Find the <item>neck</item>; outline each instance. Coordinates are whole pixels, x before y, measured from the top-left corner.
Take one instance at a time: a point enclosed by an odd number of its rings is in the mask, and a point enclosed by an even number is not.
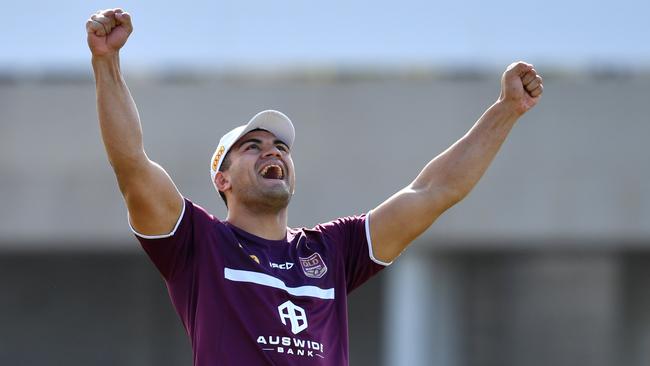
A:
[[[234,205],[228,209],[227,222],[254,235],[269,240],[282,240],[286,239],[286,233],[288,218],[288,211],[286,207],[276,212],[261,212],[258,210],[252,210],[244,206],[238,205]]]

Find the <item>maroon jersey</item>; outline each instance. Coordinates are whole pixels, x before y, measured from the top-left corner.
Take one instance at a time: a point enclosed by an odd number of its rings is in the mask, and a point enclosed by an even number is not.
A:
[[[258,237],[214,217],[185,198],[183,212],[171,234],[158,236],[136,235],[146,252],[164,277],[172,302],[183,323],[192,345],[195,366],[237,365],[348,365],[348,349],[347,294],[388,265],[374,259],[369,238],[368,220],[366,215],[342,218],[308,229],[287,229],[287,240],[268,240]]]

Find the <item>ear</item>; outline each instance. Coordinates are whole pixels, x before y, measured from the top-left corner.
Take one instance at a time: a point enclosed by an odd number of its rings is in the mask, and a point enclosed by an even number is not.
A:
[[[219,190],[219,191],[224,192],[230,189],[231,187],[231,183],[229,179],[229,176],[223,172],[219,171],[215,176],[215,181],[216,185]]]

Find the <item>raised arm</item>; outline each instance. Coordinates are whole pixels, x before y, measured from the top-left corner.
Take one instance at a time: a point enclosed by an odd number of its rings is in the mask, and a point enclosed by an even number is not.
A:
[[[133,29],[130,15],[121,9],[108,9],[92,15],[86,24],[88,44],[92,54],[92,63],[96,82],[97,106],[101,133],[108,157],[127,205],[130,221],[135,230],[144,235],[156,235],[167,234],[172,230],[180,215],[183,203],[182,197],[169,176],[162,167],[148,159],[143,148],[142,132],[137,109],[120,71],[119,51],[126,42]]]
[[[414,181],[374,209],[370,215],[370,233],[374,254],[377,259],[389,263],[400,254],[408,244],[423,232],[446,210],[464,198],[481,178],[519,117],[536,105],[543,91],[542,80],[531,64],[518,62],[510,65],[502,76],[500,97],[479,119],[466,135],[428,163]]]

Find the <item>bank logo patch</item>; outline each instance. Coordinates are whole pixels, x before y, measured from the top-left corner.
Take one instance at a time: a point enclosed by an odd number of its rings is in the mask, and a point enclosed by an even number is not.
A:
[[[325,263],[319,253],[315,253],[310,256],[306,258],[299,257],[300,263],[303,271],[306,276],[312,278],[322,278],[327,271],[327,267]]]
[[[290,301],[286,301],[285,303],[281,304],[278,308],[279,315],[281,320],[284,325],[288,325],[286,321],[289,321],[291,328],[292,334],[297,334],[306,329],[307,329],[308,325],[306,314],[304,309],[294,304]]]

